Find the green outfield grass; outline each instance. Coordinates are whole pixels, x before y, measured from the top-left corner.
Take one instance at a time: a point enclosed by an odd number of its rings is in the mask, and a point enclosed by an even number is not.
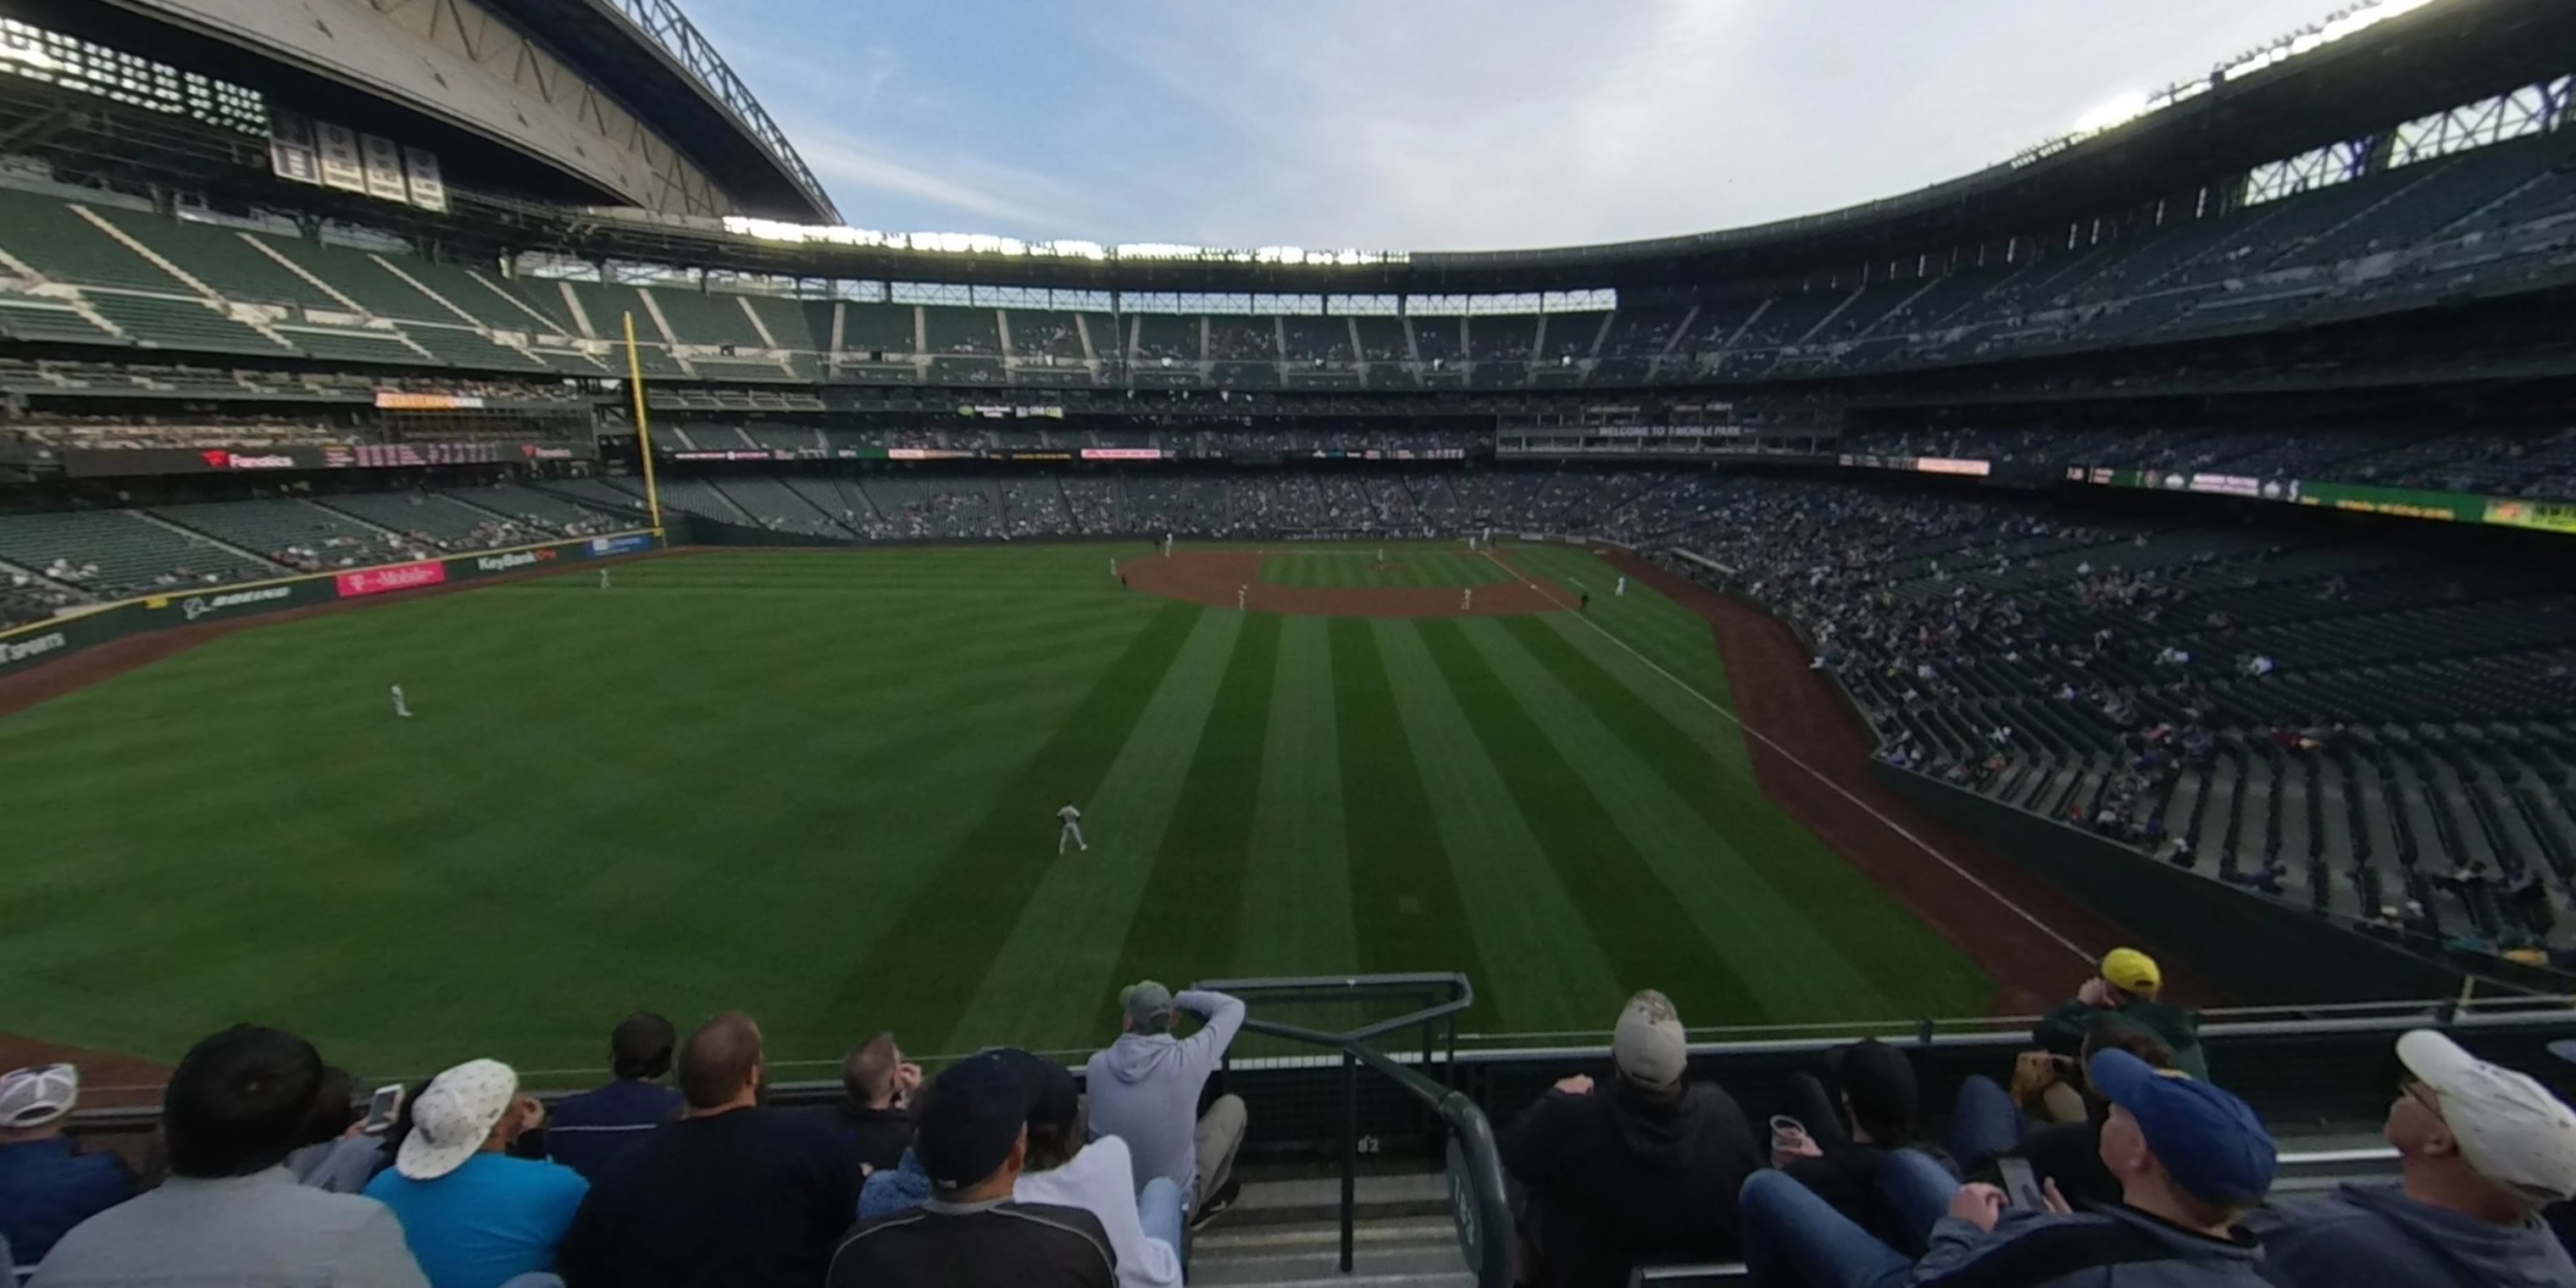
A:
[[[1462,543],[1392,543],[1382,546],[1338,546],[1297,549],[1283,553],[1274,549],[1261,565],[1260,578],[1266,583],[1313,588],[1382,588],[1479,586],[1513,580],[1511,572],[1493,561],[1467,552]]]
[[[609,1022],[636,1005],[692,1020],[737,1005],[760,1017],[779,1061],[831,1059],[857,1034],[888,1026],[924,1054],[998,1042],[1078,1048],[1109,1036],[1113,987],[1132,978],[1461,968],[1481,990],[1470,1029],[1492,1033],[1603,1029],[1628,989],[1661,986],[1696,1026],[1982,1013],[1992,986],[1972,965],[1759,796],[1739,732],[1680,686],[1725,702],[1725,679],[1702,621],[1572,549],[1523,549],[1521,566],[1594,595],[1588,620],[1571,615],[1412,621],[1283,617],[1161,601],[1105,583],[1096,547],[833,553],[710,553],[628,565],[606,592],[585,572],[246,631],[0,721],[0,777],[10,796],[0,975],[12,1031],[169,1058],[211,1027],[246,1018],[292,1026],[371,1079],[490,1053],[538,1070],[594,1066]],[[1057,858],[1054,809],[1082,806],[1091,852]],[[385,693],[407,689],[417,718],[393,719]]]

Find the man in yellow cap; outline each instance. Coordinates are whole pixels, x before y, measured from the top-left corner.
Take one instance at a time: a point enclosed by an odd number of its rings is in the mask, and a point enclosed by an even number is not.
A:
[[[2085,981],[2076,997],[2047,1014],[2033,1030],[2036,1043],[2052,1053],[2074,1058],[2081,1051],[2086,1033],[2101,1018],[2113,1015],[2155,1035],[2172,1051],[2172,1067],[2199,1079],[2208,1080],[2206,1061],[2198,1036],[2199,1014],[2158,1001],[2163,982],[2158,964],[2142,951],[2124,947],[2111,950],[2101,961],[2098,974]]]

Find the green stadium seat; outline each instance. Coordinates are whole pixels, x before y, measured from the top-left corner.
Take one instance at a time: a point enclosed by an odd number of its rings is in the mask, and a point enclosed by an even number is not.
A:
[[[85,293],[84,302],[101,316],[122,329],[135,344],[198,352],[226,352],[276,356],[288,352],[264,336],[199,300],[93,291]]]
[[[101,230],[60,200],[0,187],[0,248],[52,280],[78,285],[120,287],[178,293],[190,289]]]
[[[229,300],[240,302],[285,304],[336,310],[346,309],[340,301],[247,242],[238,231],[225,227],[169,218],[152,213],[102,206],[94,212]]]

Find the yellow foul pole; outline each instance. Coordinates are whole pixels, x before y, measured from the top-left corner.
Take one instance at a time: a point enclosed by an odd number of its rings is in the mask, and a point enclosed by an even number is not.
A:
[[[656,480],[654,459],[650,441],[648,416],[633,314],[630,310],[623,315],[623,327],[630,374],[630,383],[652,533],[659,540],[663,535],[663,521]]]

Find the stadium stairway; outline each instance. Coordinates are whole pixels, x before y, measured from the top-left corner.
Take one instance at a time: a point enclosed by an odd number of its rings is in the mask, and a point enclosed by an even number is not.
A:
[[[1252,1288],[1473,1288],[1474,1280],[1462,1261],[1444,1175],[1434,1172],[1397,1172],[1361,1176],[1357,1182],[1353,1266],[1349,1275],[1339,1273],[1339,1179],[1332,1167],[1310,1166],[1245,1168],[1241,1197],[1214,1225],[1192,1237],[1187,1278],[1192,1285]]]

